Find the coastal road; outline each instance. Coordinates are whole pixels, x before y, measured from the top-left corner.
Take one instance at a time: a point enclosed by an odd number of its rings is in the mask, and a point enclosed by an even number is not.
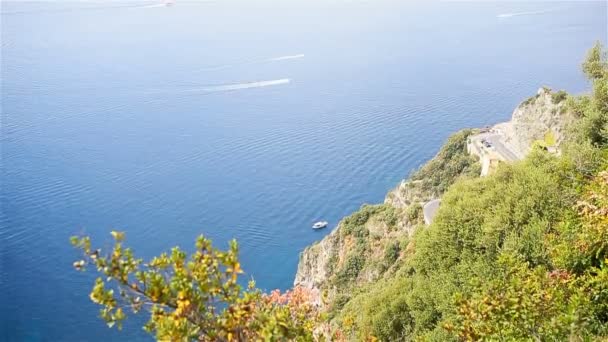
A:
[[[505,160],[510,161],[515,161],[520,159],[517,155],[504,145],[500,139],[502,135],[496,134],[492,134],[494,135],[487,135],[486,140],[490,142],[497,153],[501,155]]]
[[[432,221],[437,212],[437,209],[438,211],[441,200],[439,199],[434,199],[424,204],[423,209],[423,215],[425,223],[425,224],[429,225]]]

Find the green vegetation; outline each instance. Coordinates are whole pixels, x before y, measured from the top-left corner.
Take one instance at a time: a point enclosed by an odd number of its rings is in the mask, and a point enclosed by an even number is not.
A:
[[[421,210],[421,203],[440,196],[452,184],[459,178],[469,178],[478,177],[481,170],[481,166],[476,157],[469,155],[467,151],[467,142],[469,137],[476,130],[466,129],[456,133],[449,137],[436,156],[420,168],[411,174],[408,180],[397,189],[398,193],[392,192],[387,196],[390,201],[400,196],[406,199],[406,205],[409,207],[408,214],[410,224],[415,224],[416,219],[422,217],[418,215]]]
[[[603,79],[606,77],[606,73],[608,69],[607,65],[608,63],[606,56],[606,53],[603,49],[602,45],[598,42],[588,53],[587,57],[582,66],[583,71],[589,79],[595,81]]]
[[[397,211],[397,209],[391,206],[387,205],[385,205],[385,209],[382,213],[380,220],[385,223],[388,227],[388,228],[392,230],[397,224],[399,219]]]
[[[529,105],[534,104],[539,97],[541,95],[536,94],[536,95],[530,97],[524,101],[522,103],[523,106],[525,106]]]
[[[558,143],[557,142],[555,135],[552,131],[548,131],[545,135],[544,138],[544,142],[546,145],[547,146],[554,146]]]
[[[449,186],[454,183],[456,179],[463,176],[468,177],[477,177],[480,172],[480,166],[475,157],[471,156],[467,153],[467,138],[474,132],[471,130],[463,130],[449,137],[447,141],[441,149],[437,156],[430,161],[412,175],[411,180],[417,182],[425,192],[432,193],[435,197],[446,191]]]
[[[557,145],[557,140],[554,133],[550,130],[544,135],[544,136],[542,140],[536,140],[533,144],[532,149],[536,149],[538,148],[544,150],[548,150],[549,147],[556,147]]]
[[[407,209],[405,214],[408,221],[411,222],[419,222],[423,217],[423,207],[421,203],[417,202],[412,204],[407,208]]]
[[[558,104],[567,99],[568,95],[568,93],[567,92],[563,90],[559,90],[558,92],[551,93],[552,102],[556,104]]]
[[[345,263],[345,264],[340,270],[337,275],[337,282],[342,283],[349,281],[351,281],[357,277],[364,266],[365,260],[363,256],[358,254],[351,254]]]
[[[567,340],[573,337],[605,336],[608,319],[608,226],[608,173],[593,170],[598,176],[590,180],[569,176],[579,175],[573,163],[538,152],[522,163],[500,168],[496,174],[486,178],[459,182],[446,193],[439,213],[431,226],[414,236],[415,254],[408,260],[404,260],[395,276],[374,285],[351,300],[337,317],[337,325],[354,320],[352,333],[359,338],[373,335],[384,340],[419,337],[438,340],[459,339],[495,339],[518,340],[536,335],[540,340]]]
[[[385,206],[381,205],[363,205],[358,211],[343,219],[341,226],[341,233],[347,235],[363,236],[367,230],[364,226],[366,224],[370,217],[376,214],[381,211],[385,211]]]
[[[336,327],[344,327],[346,334],[358,340],[374,337],[387,341],[416,339],[438,341],[465,340],[595,340],[608,338],[608,170],[608,146],[605,137],[608,108],[604,101],[608,95],[601,93],[608,80],[608,67],[600,47],[595,47],[589,59],[603,56],[598,60],[585,62],[585,70],[593,83],[594,92],[589,96],[569,100],[568,105],[578,114],[561,156],[554,156],[536,149],[523,162],[502,165],[495,174],[484,178],[459,178],[443,195],[441,208],[429,228],[417,230],[409,243],[413,252],[397,260],[394,266],[397,270],[377,282],[360,288],[333,320]]]
[[[608,64],[606,61],[606,54],[602,49],[601,45],[598,43],[590,52],[587,59],[583,65],[583,70],[593,83],[593,93],[589,96],[582,96],[578,98],[574,98],[569,101],[569,106],[578,118],[578,123],[574,128],[572,135],[577,138],[579,143],[588,143],[595,147],[607,145],[608,139]]]
[[[385,250],[384,254],[384,258],[385,264],[389,266],[393,264],[398,258],[400,253],[400,242],[398,241],[394,241],[388,245]]]
[[[312,331],[319,316],[311,301],[311,294],[307,290],[299,288],[282,294],[277,291],[267,295],[254,288],[255,284],[251,281],[247,290],[243,290],[237,280],[242,271],[238,259],[237,243],[233,240],[228,251],[221,251],[212,247],[210,240],[200,237],[196,242],[196,251],[189,258],[185,252],[178,248],[173,248],[170,254],[164,253],[145,263],[135,257],[131,249],[123,247],[124,233],[112,232],[115,246],[106,253],[92,247],[89,237],[72,237],[71,243],[83,252],[84,259],[74,263],[75,269],[82,270],[89,266],[94,268],[104,276],[97,279],[90,294],[91,301],[101,306],[100,317],[111,327],[116,326],[120,329],[128,311],[149,313],[150,317],[144,329],[162,341],[185,341],[189,340],[210,341],[283,340],[312,341]]]

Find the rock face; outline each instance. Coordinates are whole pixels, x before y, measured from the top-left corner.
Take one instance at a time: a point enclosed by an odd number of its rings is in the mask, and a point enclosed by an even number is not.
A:
[[[386,204],[364,205],[361,209],[350,216],[343,219],[333,231],[320,241],[306,248],[301,254],[295,279],[294,286],[301,286],[312,289],[323,289],[326,297],[331,301],[335,290],[331,280],[342,279],[341,283],[338,287],[343,286],[352,281],[353,283],[368,282],[378,278],[391,265],[381,265],[377,262],[383,260],[386,247],[411,234],[414,226],[420,222],[417,217],[409,217],[403,214],[402,210]]]
[[[572,122],[572,115],[567,112],[565,104],[566,93],[562,91],[556,92],[552,92],[547,86],[539,89],[536,95],[521,103],[514,111],[512,115],[512,121],[496,125],[495,128],[501,131],[504,135],[504,141],[506,145],[521,157],[527,155],[535,142],[539,141],[543,142],[546,147],[557,147],[563,142],[568,124]]]
[[[338,246],[337,244],[338,236],[338,229],[334,229],[330,234],[320,241],[308,247],[301,253],[296,276],[294,282],[294,286],[302,286],[308,288],[317,289],[328,279],[328,267],[329,261]]]
[[[420,190],[422,189],[418,186],[421,182],[420,180],[403,180],[397,187],[392,190],[386,195],[384,203],[391,205],[398,208],[404,208],[409,206],[415,203],[423,203],[431,199],[432,195]]]

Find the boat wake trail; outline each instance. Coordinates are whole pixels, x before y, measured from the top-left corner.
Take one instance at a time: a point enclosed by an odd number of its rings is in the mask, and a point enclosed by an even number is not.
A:
[[[219,92],[239,90],[272,86],[281,85],[290,83],[290,79],[278,79],[276,80],[260,81],[245,83],[232,84],[200,88],[192,89],[187,90],[186,92],[208,92],[206,93],[215,92]]]
[[[279,61],[286,60],[303,58],[306,55],[302,54],[299,54],[295,55],[290,55],[273,58],[269,59],[268,61]]]
[[[162,3],[158,4],[152,4],[143,6],[129,7],[132,9],[143,9],[154,8],[163,7],[167,7],[167,5]]]
[[[525,12],[509,13],[501,14],[497,15],[497,18],[508,18],[520,16],[537,15],[545,14],[551,11],[534,11],[532,12]]]

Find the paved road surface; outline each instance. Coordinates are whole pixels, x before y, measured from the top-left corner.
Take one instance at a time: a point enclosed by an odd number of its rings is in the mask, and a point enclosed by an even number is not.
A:
[[[508,161],[515,161],[520,159],[519,157],[508,148],[499,140],[501,136],[497,134],[492,134],[494,135],[490,135],[486,136],[486,140],[490,142],[492,145],[495,151],[502,156]]]
[[[425,223],[428,225],[431,223],[438,210],[441,200],[439,199],[434,199],[424,204],[423,209],[423,214]]]

